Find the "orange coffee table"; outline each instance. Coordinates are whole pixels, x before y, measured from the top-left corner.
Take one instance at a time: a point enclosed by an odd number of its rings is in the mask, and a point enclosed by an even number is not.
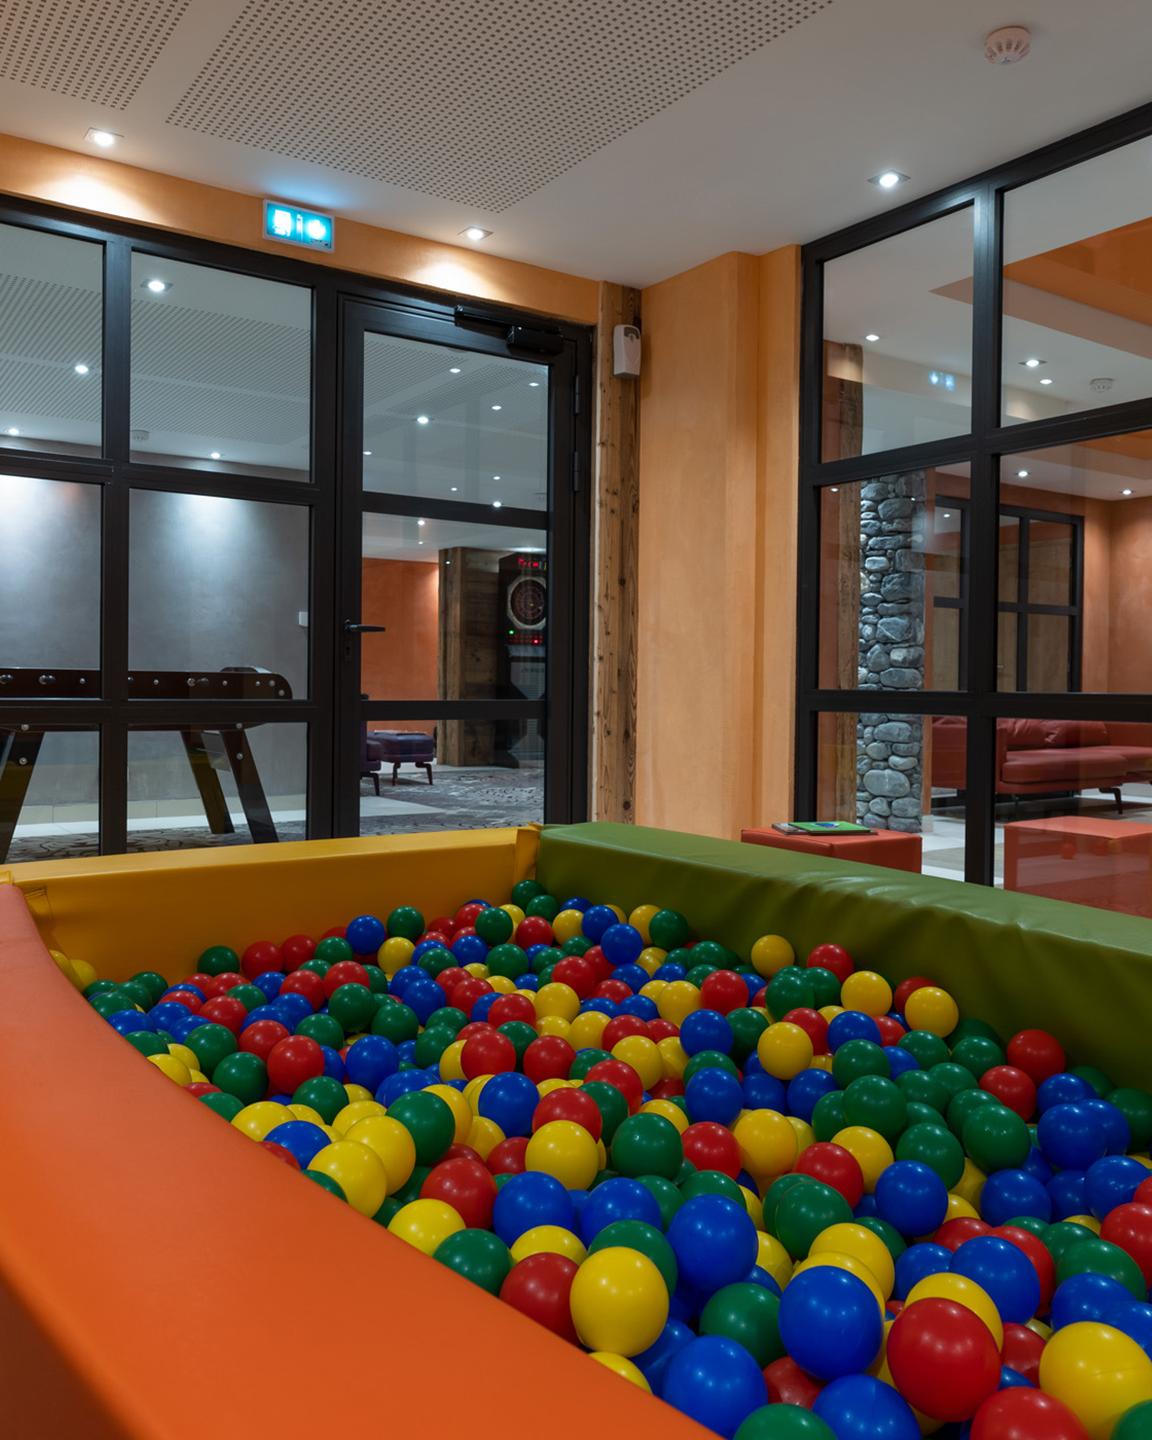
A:
[[[1152,918],[1152,826],[1118,820],[1074,816],[1016,822],[1005,824],[1005,889]]]
[[[818,854],[920,874],[922,843],[919,835],[881,829],[868,835],[815,835],[782,833],[769,827],[742,829],[741,841],[788,850]]]

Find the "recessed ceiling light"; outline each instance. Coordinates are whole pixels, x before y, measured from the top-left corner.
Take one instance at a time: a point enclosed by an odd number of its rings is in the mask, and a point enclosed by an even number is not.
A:
[[[493,411],[498,411],[502,410],[502,404],[492,404],[490,408]]]
[[[529,388],[538,388],[541,382],[538,381],[529,381]]]
[[[420,539],[422,540],[418,540],[418,545],[424,546],[423,545],[425,544],[424,540]]]
[[[7,427],[6,434],[11,437],[16,437],[20,435],[20,431],[18,427]]]
[[[839,493],[839,487],[830,487],[830,493],[834,494]]]
[[[1036,357],[1030,357],[1020,362],[1024,367],[1032,369],[1037,368],[1046,362]]]
[[[416,418],[416,423],[422,426],[430,423],[430,417],[426,415],[418,415]]]
[[[492,502],[493,508],[502,508],[502,501],[497,499]]]
[[[1030,472],[1026,469],[1021,469],[1017,471],[1017,478],[1023,479],[1028,478]]]
[[[106,149],[111,148],[123,137],[119,134],[99,127],[90,127],[86,133],[86,139],[100,148]]]
[[[889,169],[882,172],[870,178],[870,182],[884,190],[891,190],[908,181],[910,177],[904,173]]]
[[[1053,379],[1046,377],[1041,379],[1039,383],[1046,386],[1053,384]]]
[[[90,372],[90,368],[87,364],[81,363],[74,364],[74,373],[80,376],[87,376]]]
[[[1131,488],[1125,488],[1121,490],[1122,496],[1128,497],[1132,496],[1134,492]]]
[[[164,293],[171,288],[169,282],[154,276],[146,281],[144,287],[150,292],[154,294],[159,294]]]
[[[452,493],[458,492],[458,486],[451,486],[450,489]]]
[[[449,368],[449,373],[453,374],[457,374],[461,373],[461,367],[455,366]]]
[[[486,239],[492,234],[492,231],[478,226],[470,226],[459,232],[461,236],[474,243],[477,243]]]
[[[366,449],[362,452],[364,457],[371,457],[373,453],[370,449]]]
[[[420,518],[416,521],[419,527],[423,527],[426,525],[426,521],[424,518]]]
[[[493,481],[499,482],[502,477],[497,474],[492,476]]]
[[[874,343],[880,340],[880,335],[874,332],[871,332],[866,334],[864,338],[867,342]]]
[[[945,511],[943,514],[943,518],[947,519],[951,517],[952,512]]]
[[[219,461],[222,457],[221,452],[217,451],[211,451],[209,458],[214,461]]]

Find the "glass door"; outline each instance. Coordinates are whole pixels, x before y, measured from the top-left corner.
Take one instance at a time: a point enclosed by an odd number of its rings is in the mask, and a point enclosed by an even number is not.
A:
[[[585,645],[587,514],[575,445],[578,400],[576,345],[553,329],[528,332],[496,315],[473,317],[465,324],[443,306],[414,311],[350,301],[343,315],[344,411],[341,437],[342,564],[337,756],[338,828],[345,833],[375,834],[492,826],[582,818],[585,801]]]

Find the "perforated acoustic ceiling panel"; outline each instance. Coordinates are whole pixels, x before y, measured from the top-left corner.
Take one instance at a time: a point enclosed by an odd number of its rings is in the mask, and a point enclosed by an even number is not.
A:
[[[508,208],[735,64],[830,6],[835,0],[543,0],[527,7],[521,0],[269,0],[250,0],[168,119],[172,125],[492,211]]]
[[[4,0],[0,7],[0,77],[58,94],[121,110],[127,108],[186,10],[190,0]]]

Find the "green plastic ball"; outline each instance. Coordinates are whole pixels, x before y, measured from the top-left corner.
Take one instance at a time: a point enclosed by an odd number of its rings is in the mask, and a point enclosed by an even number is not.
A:
[[[1148,1292],[1139,1266],[1135,1260],[1118,1246],[1093,1235],[1087,1240],[1069,1245],[1057,1260],[1057,1281],[1058,1285],[1075,1275],[1089,1273],[1103,1275],[1118,1281],[1128,1289],[1138,1301],[1146,1301]]]
[[[563,956],[583,956],[592,946],[592,942],[588,937],[581,935],[574,935],[562,945],[561,950]]]
[[[943,1039],[931,1032],[913,1030],[901,1037],[898,1042],[899,1047],[911,1054],[925,1071],[938,1064],[948,1062],[950,1051]]]
[[[662,1227],[666,1230],[671,1221],[683,1202],[683,1197],[676,1183],[662,1176],[647,1175],[636,1178],[653,1194],[660,1209]]]
[[[615,1132],[610,1148],[610,1162],[619,1174],[632,1178],[644,1175],[660,1175],[670,1179],[677,1174],[684,1157],[680,1135],[675,1125],[663,1116],[655,1113],[642,1113],[628,1117]]]
[[[977,1082],[971,1072],[959,1065],[949,1062],[942,1062],[931,1067],[928,1073],[944,1087],[950,1100],[962,1090],[976,1088]]]
[[[775,1214],[776,1236],[795,1260],[806,1258],[813,1243],[820,1234],[831,1225],[850,1222],[853,1218],[852,1208],[841,1193],[820,1181],[811,1180],[786,1191]]]
[[[738,1065],[742,1065],[756,1049],[760,1036],[768,1026],[768,1021],[763,1011],[746,1007],[742,1007],[730,1011],[727,1017],[734,1035],[732,1054]]]
[[[388,937],[403,937],[415,943],[423,934],[425,927],[424,917],[419,910],[411,906],[401,906],[392,910],[385,921]]]
[[[156,971],[142,971],[132,975],[130,983],[144,987],[151,998],[151,1004],[157,1003],[168,987],[168,981]]]
[[[448,969],[457,967],[458,962],[449,949],[443,946],[436,946],[421,955],[417,965],[434,979]]]
[[[331,1125],[337,1115],[348,1103],[348,1096],[341,1083],[331,1076],[323,1075],[304,1081],[295,1091],[292,1096],[292,1103],[305,1105],[310,1107],[320,1114],[326,1124]]]
[[[497,1026],[498,1032],[506,1036],[513,1044],[516,1054],[517,1066],[520,1067],[525,1051],[538,1037],[536,1030],[532,1025],[524,1021],[509,1021]]]
[[[305,1017],[296,1026],[295,1033],[315,1040],[320,1044],[339,1050],[343,1047],[346,1038],[344,1028],[336,1018],[328,1013],[319,1012]]]
[[[453,1142],[455,1131],[455,1121],[452,1110],[442,1098],[427,1091],[412,1091],[398,1097],[387,1110],[387,1115],[401,1123],[409,1132],[415,1144],[418,1165],[434,1166]]]
[[[526,954],[522,948],[512,943],[503,943],[495,946],[489,951],[486,962],[490,975],[498,975],[515,981],[530,971],[531,967]]]
[[[603,1081],[594,1081],[585,1084],[582,1088],[583,1092],[596,1103],[602,1117],[602,1136],[605,1146],[610,1146],[619,1127],[628,1116],[628,1103],[619,1090]]]
[[[964,1170],[964,1150],[956,1136],[942,1125],[916,1124],[910,1126],[900,1137],[895,1147],[896,1160],[913,1160],[925,1164],[937,1174],[949,1191],[959,1182]]]
[[[546,889],[539,881],[533,878],[525,878],[516,883],[512,889],[510,900],[528,914],[527,906],[538,898],[545,897],[550,898]]]
[[[123,994],[123,987],[118,985],[114,989],[102,991],[92,995],[88,1001],[94,1011],[106,1019],[120,1011],[135,1008],[135,1003],[130,997]]]
[[[419,1020],[415,1012],[407,1005],[391,996],[385,996],[372,1017],[371,1032],[389,1039],[395,1044],[399,1044],[406,1040],[416,1038],[420,1028]]]
[[[1111,1440],[1152,1440],[1152,1400],[1146,1400],[1134,1406],[1121,1416],[1111,1432]]]
[[[354,953],[350,944],[344,938],[337,936],[330,936],[322,939],[318,942],[313,958],[327,961],[330,965],[354,959]]]
[[[258,1007],[267,1004],[267,997],[259,987],[249,983],[243,983],[232,988],[228,993],[230,997],[240,1001],[249,1012]]]
[[[550,923],[555,920],[560,908],[559,902],[554,896],[547,894],[540,894],[531,899],[524,907],[526,917],[542,918]]]
[[[1087,1083],[1095,1093],[1097,1098],[1105,1098],[1114,1089],[1114,1084],[1104,1071],[1094,1065],[1079,1065],[1072,1068],[1072,1073]]]
[[[428,1165],[418,1163],[407,1181],[395,1193],[394,1197],[401,1206],[419,1198],[425,1181],[430,1173],[430,1169]],[[513,1177],[509,1175],[495,1177],[498,1189],[501,1180],[505,1181]]]
[[[658,1229],[640,1220],[628,1219],[610,1223],[597,1234],[588,1247],[589,1255],[605,1248],[620,1247],[634,1250],[646,1256],[658,1268],[670,1295],[675,1291],[679,1276],[677,1260],[671,1244]]]
[[[598,1047],[586,1047],[579,1050],[574,1057],[569,1074],[570,1079],[583,1080],[591,1069],[601,1061],[612,1058],[610,1052]]]
[[[794,1404],[772,1403],[751,1411],[735,1433],[734,1440],[837,1440],[833,1431],[815,1412]]]
[[[196,1055],[200,1070],[210,1078],[220,1062],[237,1051],[237,1039],[231,1030],[225,1026],[214,1022],[209,1022],[198,1026],[190,1032],[184,1043]]]
[[[143,1055],[167,1053],[168,1045],[157,1033],[145,1031],[137,1031],[125,1037],[130,1045]]]
[[[1139,1152],[1147,1152],[1152,1141],[1152,1093],[1131,1087],[1120,1087],[1109,1092],[1107,1099],[1121,1111],[1128,1123],[1131,1134],[1131,1150]]]
[[[789,1171],[772,1181],[765,1192],[762,1209],[765,1228],[771,1234],[776,1235],[776,1214],[784,1196],[797,1185],[807,1182],[811,1177]]]
[[[967,1069],[978,1081],[989,1069],[1004,1065],[1006,1059],[1004,1050],[995,1040],[986,1036],[971,1034],[963,1037],[952,1045],[951,1060]]]
[[[787,1012],[797,1008],[815,1008],[815,991],[806,969],[794,964],[781,969],[768,983],[763,998],[769,1012],[774,1020],[780,1021]]]
[[[369,986],[373,994],[380,995],[386,994],[388,990],[388,979],[386,973],[376,964],[362,961],[367,975]]]
[[[686,917],[674,909],[660,909],[649,922],[649,934],[652,944],[669,952],[685,945],[691,936]]]
[[[717,1171],[695,1171],[686,1176],[679,1185],[679,1192],[682,1203],[706,1194],[720,1195],[743,1207],[745,1202],[738,1183],[725,1173]]]
[[[314,955],[297,968],[313,973],[323,979],[331,968],[333,961]]]
[[[990,1040],[1000,1045],[1000,1037],[996,1030],[987,1022],[976,1017],[965,1017],[960,1020],[948,1039],[949,1046],[955,1047],[960,1041],[973,1036]]]
[[[951,1097],[950,1093],[942,1083],[923,1070],[909,1070],[902,1073],[895,1081],[910,1104],[917,1103],[928,1106],[942,1115],[948,1106]]]
[[[347,1199],[345,1193],[337,1181],[325,1173],[309,1169],[305,1169],[302,1173],[308,1179],[325,1191],[343,1201]]]
[[[852,1039],[841,1045],[833,1056],[832,1075],[843,1091],[854,1081],[865,1076],[889,1078],[890,1068],[882,1046],[865,1039]]]
[[[259,1056],[246,1052],[238,1052],[223,1056],[212,1072],[212,1082],[221,1090],[237,1097],[245,1104],[251,1104],[263,1098],[267,1091],[267,1073],[265,1063]]]
[[[906,1242],[893,1225],[877,1216],[856,1217],[855,1222],[878,1236],[887,1247],[894,1261],[899,1259],[907,1247]]]
[[[510,940],[515,928],[512,916],[507,912],[497,907],[489,907],[478,914],[474,922],[476,933],[490,946],[499,946]]]
[[[198,972],[212,976],[240,970],[240,959],[236,952],[228,946],[216,945],[204,950],[199,957],[196,968]]]
[[[908,1125],[925,1124],[947,1128],[947,1122],[943,1114],[932,1106],[909,1100],[908,1105]]]
[[[245,1102],[232,1094],[217,1091],[200,1095],[197,1097],[202,1104],[229,1122],[245,1107]]]
[[[806,967],[806,974],[814,993],[814,1008],[820,1009],[825,1006],[839,1003],[841,985],[837,975],[822,966]]]
[[[976,1088],[959,1091],[948,1103],[945,1113],[947,1124],[958,1135],[962,1135],[964,1126],[970,1116],[977,1110],[1001,1104],[990,1092]]]
[[[432,1013],[427,1028],[446,1031],[453,1039],[468,1022],[468,1016],[456,1006],[445,1006]]]
[[[688,982],[698,988],[702,987],[710,975],[717,972],[720,967],[706,962],[692,964],[685,977]]]
[[[1031,1150],[1031,1137],[1027,1124],[1017,1113],[1006,1106],[998,1104],[979,1108],[972,1112],[963,1123],[961,1134],[964,1147],[976,1165],[987,1173],[1022,1167]]]
[[[427,1068],[438,1063],[443,1053],[454,1040],[449,1031],[430,1026],[419,1034],[415,1042],[414,1061],[417,1068]]]
[[[434,1253],[434,1258],[456,1273],[493,1295],[497,1295],[512,1266],[509,1248],[492,1232],[480,1229],[465,1229],[448,1236],[440,1244]]]
[[[903,1093],[892,1080],[875,1075],[864,1075],[850,1083],[844,1091],[844,1113],[849,1126],[862,1126],[875,1130],[891,1143],[895,1143],[908,1124],[908,1103]]]
[[[830,1091],[818,1100],[812,1112],[811,1123],[817,1141],[831,1141],[838,1132],[848,1126],[845,1115],[844,1096],[843,1091]]]
[[[1050,1227],[1049,1223],[1033,1216],[1018,1216],[1008,1219],[1007,1225],[1024,1230],[1043,1240]]]
[[[541,985],[547,983],[545,976],[551,977],[551,973],[557,963],[564,957],[562,950],[555,946],[544,946],[532,956],[530,962],[534,972],[541,977]]]
[[[753,1282],[738,1282],[721,1287],[709,1299],[700,1317],[699,1330],[700,1335],[718,1335],[736,1341],[752,1354],[761,1369],[786,1353],[780,1335],[778,1322],[779,1298],[767,1288]]]
[[[1050,1224],[1041,1237],[1058,1265],[1063,1256],[1073,1247],[1077,1247],[1086,1241],[1097,1238],[1092,1230],[1073,1221],[1064,1220]]]
[[[682,1078],[685,1087],[700,1070],[715,1068],[721,1069],[736,1077],[738,1068],[730,1056],[716,1050],[703,1050],[693,1055],[685,1067]]]
[[[336,988],[328,998],[328,1013],[342,1025],[346,1035],[365,1031],[371,1023],[377,1010],[376,1000],[368,987],[357,983],[347,983]]]

